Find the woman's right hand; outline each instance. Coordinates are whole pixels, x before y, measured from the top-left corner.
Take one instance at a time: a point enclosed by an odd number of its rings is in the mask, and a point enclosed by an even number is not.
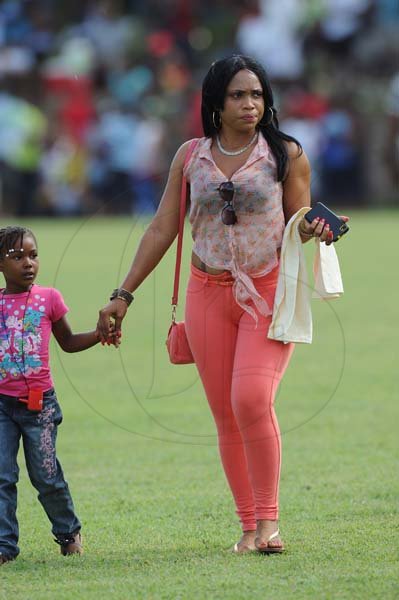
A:
[[[97,331],[100,337],[100,341],[107,342],[112,328],[112,335],[120,337],[121,333],[121,324],[126,314],[128,306],[125,301],[119,298],[116,298],[111,301],[103,308],[99,312],[99,317],[97,325]],[[115,322],[112,324],[111,318]]]
[[[324,221],[326,220],[319,217],[317,217],[310,223],[304,218],[299,222],[298,227],[299,232],[302,238],[305,238],[304,241],[308,241],[311,237],[318,237],[321,242],[325,242],[327,246],[332,244],[334,235],[330,228],[329,224]],[[344,215],[340,215],[340,219],[345,222],[349,221],[349,217]]]

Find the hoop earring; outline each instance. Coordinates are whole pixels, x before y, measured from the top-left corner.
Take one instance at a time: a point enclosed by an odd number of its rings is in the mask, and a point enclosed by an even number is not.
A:
[[[274,112],[275,110],[274,108],[269,106],[268,109],[270,112],[270,117],[268,121],[266,122],[262,122],[262,120],[259,124],[263,126],[267,126],[271,124],[273,120],[274,116]]]
[[[220,113],[217,111],[213,111],[212,116],[212,121],[215,129],[218,130],[220,129],[221,125],[221,120]],[[215,115],[217,115],[219,120],[218,121],[218,125],[216,122]]]

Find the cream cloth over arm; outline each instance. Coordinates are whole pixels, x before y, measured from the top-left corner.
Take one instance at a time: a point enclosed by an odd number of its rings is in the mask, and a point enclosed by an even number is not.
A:
[[[267,337],[286,343],[293,342],[312,343],[312,317],[310,303],[310,287],[307,274],[304,251],[298,228],[299,221],[311,208],[303,207],[292,216],[285,229],[281,250],[279,274],[273,310],[272,320]],[[313,268],[315,280],[315,285],[312,297],[320,299],[330,299],[340,297],[343,292],[343,287],[339,264],[335,249],[332,244],[328,246],[315,237],[316,247]]]

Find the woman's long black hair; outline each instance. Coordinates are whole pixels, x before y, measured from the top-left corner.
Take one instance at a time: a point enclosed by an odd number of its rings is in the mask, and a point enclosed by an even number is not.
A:
[[[286,173],[288,160],[288,154],[285,142],[294,142],[298,147],[299,152],[302,152],[302,146],[296,139],[280,131],[276,111],[273,104],[273,95],[270,83],[265,70],[257,61],[247,56],[239,55],[234,55],[213,63],[204,79],[202,89],[202,102],[201,109],[203,130],[206,137],[214,137],[218,130],[214,125],[213,113],[223,109],[227,87],[236,73],[243,69],[251,71],[257,76],[262,86],[265,110],[263,119],[257,126],[265,138],[275,158],[277,165],[277,180],[282,181]],[[274,114],[271,119],[271,110]]]

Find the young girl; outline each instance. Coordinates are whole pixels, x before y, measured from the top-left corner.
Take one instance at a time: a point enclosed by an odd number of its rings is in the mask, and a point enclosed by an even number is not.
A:
[[[60,464],[56,456],[55,446],[58,426],[62,420],[62,415],[53,386],[49,363],[49,340],[52,332],[62,349],[67,352],[77,352],[92,347],[100,341],[95,331],[73,334],[66,318],[67,308],[60,292],[53,288],[41,287],[35,283],[39,267],[38,253],[36,240],[31,230],[21,227],[7,227],[0,230],[0,267],[5,279],[6,287],[0,290],[0,565],[13,559],[19,554],[18,541],[18,523],[16,518],[18,469],[17,456],[20,440],[22,436],[27,469],[32,483],[39,493],[38,497],[52,525],[52,531],[63,555],[82,554],[81,524],[75,513],[72,498]],[[108,342],[117,346],[119,342],[111,337]]]

